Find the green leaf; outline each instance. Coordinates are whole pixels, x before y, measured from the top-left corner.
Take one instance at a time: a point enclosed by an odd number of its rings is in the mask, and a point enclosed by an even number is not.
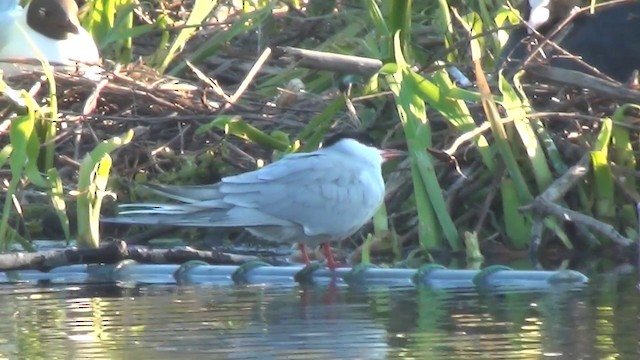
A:
[[[102,201],[105,194],[108,177],[111,165],[111,158],[108,154],[121,146],[130,142],[134,135],[134,131],[130,130],[124,136],[114,137],[101,143],[89,153],[85,155],[80,167],[78,185],[77,213],[78,229],[78,245],[82,247],[97,248],[100,242],[99,231],[99,219]]]
[[[608,158],[608,147],[612,137],[613,123],[611,119],[604,118],[600,132],[594,145],[594,149],[591,153],[592,166],[594,174],[594,186],[593,190],[596,196],[595,211],[597,215],[611,220],[615,218],[616,211],[614,198],[615,186],[612,172]]]
[[[239,35],[243,35],[254,30],[264,22],[267,17],[271,15],[272,5],[243,15],[229,27],[226,31],[218,33],[203,44],[195,51],[185,57],[185,59],[193,63],[198,63],[202,60],[214,54],[231,40]],[[182,61],[168,72],[169,75],[179,75],[186,67],[186,62]]]
[[[176,37],[167,50],[159,49],[160,55],[154,58],[162,59],[157,69],[160,73],[164,73],[173,59],[184,47],[186,43],[197,31],[197,26],[201,25],[211,12],[217,5],[219,1],[209,0],[195,0],[193,7],[185,24],[185,27],[181,29]],[[206,42],[203,46],[208,46]],[[233,28],[237,23],[231,26]],[[193,58],[189,58],[189,60],[193,60]],[[227,31],[222,33],[227,33]]]
[[[504,179],[500,188],[501,192],[503,215],[504,213],[504,224],[506,233],[514,247],[520,249],[524,249],[528,246],[531,234],[531,224],[527,215],[523,215],[519,210],[521,205],[518,196],[513,180],[509,179]]]
[[[66,211],[66,204],[64,198],[64,189],[58,171],[54,168],[50,168],[47,173],[51,186],[49,193],[50,200],[55,211],[58,217],[68,244],[70,240],[70,233],[69,220]]]
[[[439,184],[431,157],[425,150],[432,144],[431,131],[428,122],[425,103],[418,90],[419,86],[422,91],[437,102],[441,101],[439,89],[431,82],[424,80],[412,71],[402,55],[398,33],[396,32],[394,44],[395,48],[394,52],[398,69],[396,73],[387,76],[387,81],[394,95],[397,110],[405,132],[411,163],[412,175],[416,205],[418,212],[418,233],[422,247],[427,250],[436,247],[441,247],[441,230],[452,249],[457,250],[462,248],[456,227],[448,212],[443,196],[443,191]]]
[[[238,116],[223,115],[217,117],[212,121],[206,124],[201,125],[196,131],[196,134],[200,135],[209,131],[213,128],[223,129],[227,133],[263,146],[281,151],[285,151],[290,145],[286,142],[282,141],[281,137],[273,136],[267,134],[244,121]]]

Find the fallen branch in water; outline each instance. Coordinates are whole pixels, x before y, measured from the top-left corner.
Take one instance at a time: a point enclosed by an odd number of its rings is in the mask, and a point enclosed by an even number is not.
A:
[[[126,259],[130,259],[142,263],[167,264],[180,264],[193,260],[198,260],[217,265],[241,264],[248,261],[257,260],[256,256],[250,256],[229,254],[216,251],[203,251],[190,248],[158,249],[151,249],[143,247],[129,247],[124,241],[116,240],[96,249],[83,249],[71,248],[56,250],[50,250],[31,253],[21,252],[0,254],[0,271],[21,270],[33,270],[48,271],[57,267],[78,264],[95,264],[99,263],[108,264],[117,263]]]

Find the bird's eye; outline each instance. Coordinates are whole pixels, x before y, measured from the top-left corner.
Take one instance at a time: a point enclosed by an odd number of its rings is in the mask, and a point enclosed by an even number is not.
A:
[[[48,12],[47,11],[45,8],[40,8],[38,11],[40,16],[42,17],[46,17]]]

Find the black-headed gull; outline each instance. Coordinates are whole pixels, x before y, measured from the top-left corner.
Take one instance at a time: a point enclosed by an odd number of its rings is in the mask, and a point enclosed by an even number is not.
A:
[[[614,79],[621,82],[628,81],[634,70],[640,70],[640,9],[640,1],[622,1],[596,8],[594,13],[584,12],[576,15],[572,20],[569,29],[561,40],[550,38],[566,51]],[[530,54],[526,41],[532,27],[545,36],[556,26],[578,10],[581,0],[527,0],[525,4],[523,15],[526,24],[512,31],[502,51],[501,60],[508,61],[508,65],[517,65]],[[574,59],[558,51],[553,50],[546,54],[550,65],[579,71],[588,72],[587,68],[580,64]]]
[[[77,63],[88,64],[97,64],[100,60],[98,49],[92,37],[85,29],[81,27],[78,18],[78,6],[74,0],[32,0],[24,9],[19,5],[17,0],[1,0],[0,5],[0,58],[0,67],[6,76],[24,72],[25,64],[39,65],[38,59],[43,58],[53,65],[76,66]]]

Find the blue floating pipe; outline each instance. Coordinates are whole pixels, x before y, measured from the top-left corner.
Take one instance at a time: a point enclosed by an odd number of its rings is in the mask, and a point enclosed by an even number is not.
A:
[[[250,270],[242,274],[238,270],[234,274],[234,281],[254,284],[266,284],[291,285],[295,284],[294,277],[296,273],[302,269],[301,267],[277,267],[266,264],[259,267],[259,271]]]
[[[413,277],[416,273],[416,269],[392,268],[382,268],[368,264],[366,265],[357,265],[343,278],[351,285],[364,284],[368,286],[412,287],[414,286]]]
[[[160,264],[156,265],[140,264],[132,260],[123,260],[111,268],[110,275],[111,281],[127,284],[161,284],[174,283],[176,282],[174,274],[181,265],[169,264]]]
[[[210,284],[231,286],[235,284],[232,278],[233,274],[238,268],[238,266],[232,266],[228,265],[218,266],[203,265],[199,266],[193,266],[188,269],[182,269],[176,272],[176,278],[180,284]],[[181,272],[180,276],[177,275]]]
[[[579,272],[571,270],[549,271],[521,270],[513,270],[504,266],[490,266],[479,272],[474,278],[474,283],[479,289],[504,290],[544,290],[556,287],[561,287],[565,286],[573,287],[586,284],[589,280],[585,275]]]
[[[48,272],[44,272],[33,270],[31,270],[4,272],[0,273],[0,283],[31,283],[46,282],[54,284],[84,284],[92,282],[92,275],[87,271],[88,267],[87,265],[78,264],[78,265],[63,266],[55,268]]]
[[[452,270],[444,268],[442,269],[435,269],[423,274],[419,272],[415,274],[414,280],[416,284],[422,285],[429,288],[446,290],[447,289],[466,289],[476,287],[473,281],[474,277],[480,272],[477,270]]]
[[[126,260],[114,265],[73,265],[56,268],[47,273],[29,270],[0,273],[0,283],[41,282],[85,284],[95,282],[117,282],[123,284],[212,284],[226,286],[237,284],[258,284],[289,285],[294,286],[297,282],[317,285],[352,286],[386,286],[393,287],[422,286],[433,289],[447,290],[452,289],[471,289],[496,291],[568,289],[583,287],[589,279],[581,273],[569,270],[553,271],[515,270],[505,266],[490,266],[481,270],[451,270],[438,265],[426,265],[419,269],[391,268],[382,268],[369,265],[356,266],[352,268],[340,268],[332,271],[318,264],[305,267],[295,266],[277,267],[261,262],[252,262],[239,266],[214,266],[198,261],[188,262],[182,265],[160,265],[140,264],[130,260]]]
[[[91,269],[104,269],[100,266],[81,264],[74,264],[76,265],[71,265],[55,268],[48,272],[49,276],[48,281],[54,284],[85,284],[87,283],[105,281],[104,277],[99,274],[97,278]]]

